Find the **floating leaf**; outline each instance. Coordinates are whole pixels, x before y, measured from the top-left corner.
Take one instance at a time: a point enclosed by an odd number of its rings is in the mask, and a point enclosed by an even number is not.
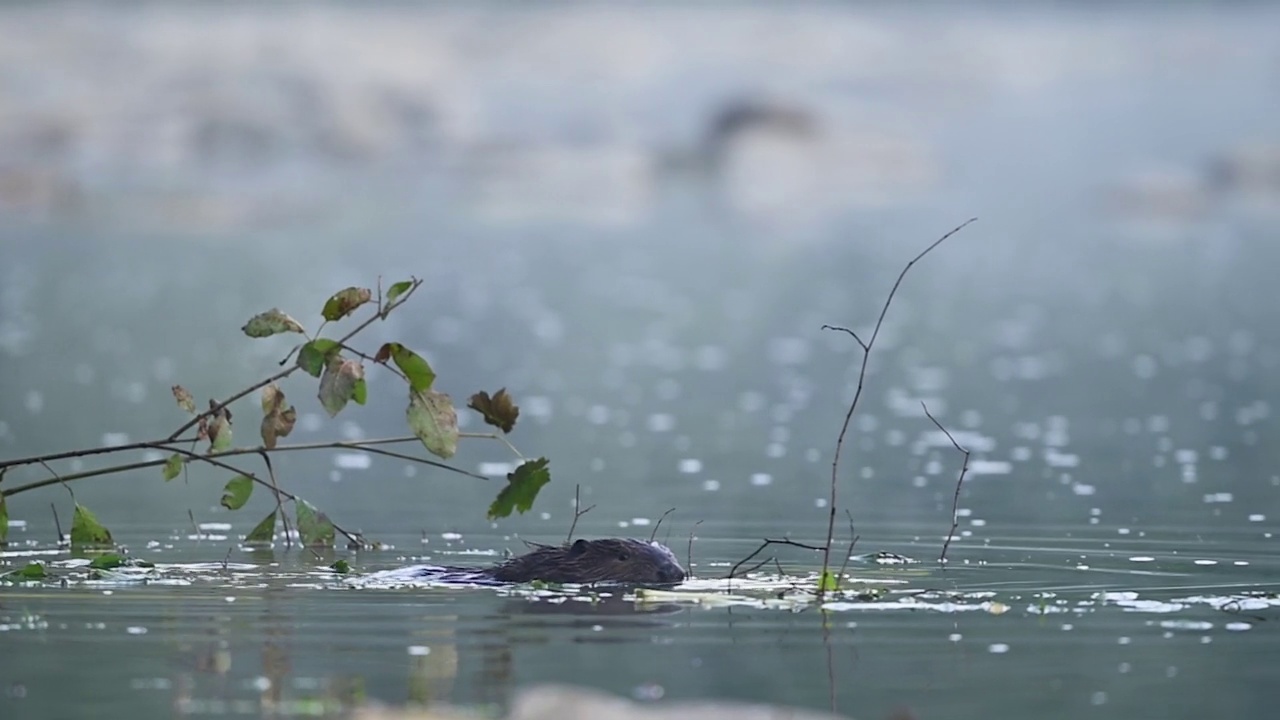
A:
[[[285,406],[285,395],[274,383],[263,389],[262,402],[264,417],[260,426],[260,433],[265,447],[269,449],[276,447],[277,439],[288,436],[296,423],[297,417],[296,409],[292,406]]]
[[[175,478],[181,473],[183,466],[183,457],[179,454],[175,453],[168,458],[163,468],[163,475],[165,482],[170,481]]]
[[[0,545],[3,545],[7,540],[7,535],[9,528],[9,521],[7,508],[4,495],[0,493]]]
[[[312,376],[319,378],[329,358],[339,350],[340,346],[337,341],[327,338],[317,338],[302,346],[298,354],[297,363],[299,367]]]
[[[47,575],[45,567],[41,562],[29,562],[28,564],[19,569],[0,574],[0,579],[12,581],[20,581],[39,580],[44,579]]]
[[[417,392],[422,392],[430,389],[436,377],[435,373],[427,361],[398,342],[392,342],[383,344],[375,355],[374,362],[385,363],[388,358],[392,359],[409,380],[411,389]]]
[[[336,416],[357,391],[357,384],[363,384],[364,372],[363,366],[357,361],[344,359],[338,356],[333,356],[329,360],[320,379],[318,396],[322,405],[331,417]]]
[[[839,584],[835,574],[829,570],[825,570],[821,576],[818,588],[819,592],[836,592],[839,588]]]
[[[530,460],[523,463],[507,476],[508,484],[497,496],[488,510],[488,516],[490,520],[509,516],[514,509],[522,513],[529,511],[541,488],[550,481],[549,462],[546,457]]]
[[[325,514],[316,510],[312,505],[303,500],[297,500],[295,504],[296,508],[296,519],[299,535],[304,545],[315,546],[332,547],[335,539],[335,527]]]
[[[429,390],[425,392],[410,392],[410,401],[406,413],[408,424],[413,432],[430,452],[444,459],[452,457],[456,452],[459,435],[456,412],[448,395]]]
[[[274,537],[274,532],[277,516],[277,510],[274,510],[255,526],[246,537],[244,543],[248,545],[268,545],[272,544]]]
[[[242,327],[242,331],[250,337],[259,338],[289,332],[304,333],[303,327],[294,319],[276,308],[272,309],[254,316]]]
[[[70,536],[72,545],[77,546],[112,546],[113,542],[111,534],[104,526],[99,523],[93,513],[80,504],[76,502]]]
[[[369,289],[353,287],[349,287],[336,293],[326,301],[322,313],[325,320],[331,322],[339,320],[349,315],[372,298],[372,293]]]
[[[350,564],[344,559],[340,559],[328,567],[338,574],[348,574],[350,571]]]
[[[393,284],[388,290],[386,296],[386,301],[389,306],[394,300],[412,287],[413,283],[412,281],[403,281]]]
[[[195,401],[190,392],[180,385],[173,385],[171,390],[179,407],[189,413],[193,414],[197,411]]]
[[[119,554],[109,553],[97,557],[93,559],[89,566],[92,569],[113,569],[126,564],[125,558]]]
[[[253,487],[253,481],[250,477],[242,475],[234,478],[226,483],[220,504],[229,510],[238,510],[246,503],[251,495]]]
[[[499,428],[505,433],[511,432],[519,415],[519,408],[513,402],[504,387],[491,397],[483,390],[471,396],[468,407],[482,414],[486,423]]]
[[[233,432],[230,424],[229,417],[225,414],[220,414],[208,425],[207,432],[210,443],[210,453],[218,453],[226,450],[231,447]]]

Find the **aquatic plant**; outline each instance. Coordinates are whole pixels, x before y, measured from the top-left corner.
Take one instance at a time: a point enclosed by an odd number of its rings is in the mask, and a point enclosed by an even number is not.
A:
[[[504,387],[491,395],[483,390],[470,396],[466,407],[478,413],[494,432],[460,433],[456,407],[449,395],[434,389],[436,373],[426,359],[400,342],[386,342],[371,353],[358,350],[353,343],[361,333],[403,306],[423,282],[415,277],[392,285],[383,292],[380,279],[375,290],[350,286],[331,295],[320,312],[323,322],[310,334],[299,321],[275,307],[251,317],[240,329],[247,337],[257,339],[293,335],[305,337],[278,363],[284,368],[223,399],[208,399],[206,409],[198,411],[195,395],[183,385],[172,386],[173,397],[188,419],[167,435],[152,440],[74,450],[0,461],[0,545],[6,540],[8,528],[8,498],[59,483],[69,490],[72,481],[156,467],[166,483],[185,473],[192,463],[203,463],[234,474],[222,489],[221,506],[233,511],[245,506],[256,486],[264,488],[274,496],[276,507],[245,536],[246,545],[270,545],[279,521],[287,545],[292,543],[286,504],[293,504],[295,530],[302,544],[311,547],[332,547],[339,532],[353,548],[373,545],[362,534],[346,530],[305,499],[280,487],[270,456],[282,452],[327,449],[355,450],[405,460],[480,479],[487,478],[447,464],[462,439],[496,440],[505,444],[520,461],[488,508],[487,517],[494,519],[528,511],[550,476],[547,458],[526,459],[508,439],[519,417],[519,408]],[[316,379],[317,397],[328,416],[336,417],[351,401],[363,406],[367,401],[366,367],[375,366],[401,379],[406,384],[407,404],[404,413],[411,435],[371,440],[281,444],[292,432],[298,415],[278,383],[300,371]],[[113,547],[112,535],[88,508],[76,502],[68,541],[77,547]],[[63,474],[54,471],[51,462],[137,451],[160,451],[168,457]],[[234,448],[235,425],[231,405],[258,392],[262,411],[258,425],[259,445]],[[4,475],[11,467],[41,465],[50,476],[13,487],[3,487]],[[321,333],[331,325],[371,309],[367,316],[344,334],[328,337]],[[265,477],[232,462],[237,456],[258,455],[265,466]],[[441,461],[386,448],[401,443],[418,443]],[[59,542],[64,537],[59,523]]]

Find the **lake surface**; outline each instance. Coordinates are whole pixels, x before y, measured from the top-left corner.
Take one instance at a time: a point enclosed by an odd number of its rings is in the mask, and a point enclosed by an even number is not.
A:
[[[550,457],[552,477],[530,512],[491,522],[484,516],[515,456],[500,442],[466,438],[450,463],[486,481],[395,458],[328,449],[274,455],[280,485],[386,548],[364,551],[242,550],[239,542],[275,504],[263,491],[234,513],[218,505],[229,471],[199,466],[166,484],[158,467],[68,484],[131,555],[158,565],[144,574],[97,579],[55,540],[73,516],[70,495],[58,484],[6,497],[12,528],[0,571],[47,560],[49,582],[0,585],[0,718],[339,715],[360,699],[505,707],[515,689],[547,681],[599,688],[642,702],[702,698],[766,701],[877,719],[906,706],[919,717],[1266,717],[1274,705],[1280,492],[1275,406],[1280,386],[1280,244],[1280,53],[1267,31],[1280,19],[1266,4],[1002,9],[978,5],[914,12],[847,8],[694,10],[345,7],[222,11],[142,5],[116,10],[6,6],[0,25],[0,459],[165,437],[184,421],[169,387],[189,387],[202,407],[277,371],[292,342],[243,336],[251,315],[278,306],[314,331],[326,297],[345,286],[425,279],[409,304],[356,340],[363,353],[395,340],[424,353],[459,407],[474,391],[508,387],[522,411],[511,441],[525,457]],[[668,593],[353,587],[361,573],[419,562],[484,563],[569,533],[576,493],[585,507],[574,536],[655,535],[691,564],[693,579]],[[798,547],[769,548],[770,563],[731,583],[723,578],[766,537],[823,542],[835,437],[858,382],[859,345],[824,322],[867,336],[903,264],[946,231],[979,216],[909,271],[879,335],[841,466],[836,539],[843,549],[854,523],[856,556],[887,550],[920,561],[902,566],[851,560],[852,592],[813,604],[819,556]],[[404,436],[404,382],[368,362],[368,402],[328,419],[303,373],[281,383],[300,416],[291,443]],[[716,139],[710,128],[746,97],[808,119],[768,120]],[[938,563],[962,458],[925,415],[922,402],[972,454],[946,569]],[[236,447],[256,444],[257,394],[236,403]],[[50,476],[38,463],[9,471],[4,491]],[[61,475],[103,466],[98,457],[49,463]],[[486,428],[460,407],[465,432]],[[120,463],[164,456],[125,452]]]

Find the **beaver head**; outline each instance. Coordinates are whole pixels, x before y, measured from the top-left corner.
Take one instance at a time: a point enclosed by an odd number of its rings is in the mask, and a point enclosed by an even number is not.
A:
[[[493,569],[493,576],[496,580],[511,582],[527,582],[538,580],[547,582],[584,584],[602,582],[667,585],[682,582],[686,575],[672,551],[660,543],[627,538],[608,538],[593,540],[580,539],[572,543],[558,546],[535,545],[531,552],[504,562]]]

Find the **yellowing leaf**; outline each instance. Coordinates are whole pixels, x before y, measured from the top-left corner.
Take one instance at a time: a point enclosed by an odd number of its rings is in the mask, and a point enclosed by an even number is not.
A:
[[[229,510],[237,510],[244,506],[251,495],[253,487],[253,481],[250,477],[242,475],[234,478],[226,483],[220,504]]]
[[[320,379],[318,396],[322,405],[331,417],[336,416],[357,391],[357,383],[363,385],[364,373],[363,366],[357,361],[344,359],[339,356],[333,356],[329,360]]]
[[[304,333],[303,327],[294,319],[276,308],[272,309],[254,316],[242,327],[242,331],[250,337],[259,338],[288,332],[299,333]]]
[[[839,586],[837,576],[829,570],[825,570],[821,576],[818,588],[820,592],[836,592]]]
[[[403,345],[397,342],[391,342],[383,345],[375,355],[374,362],[385,363],[388,358],[392,359],[409,380],[411,390],[417,392],[423,392],[430,389],[436,377],[435,373],[426,360]]]
[[[175,478],[181,473],[183,466],[183,457],[175,453],[168,458],[163,468],[163,475],[165,482],[170,481]]]
[[[314,377],[319,378],[328,360],[339,351],[340,346],[337,341],[327,338],[318,338],[303,345],[298,354],[297,361],[298,366]]]
[[[431,390],[423,392],[411,391],[409,404],[406,413],[408,424],[414,435],[418,437],[430,452],[444,459],[452,457],[456,452],[459,433],[457,425],[457,416],[449,395]]]
[[[179,407],[189,413],[195,414],[196,410],[196,405],[193,397],[190,392],[180,385],[173,385],[171,390]]]
[[[221,413],[209,423],[207,431],[210,442],[210,453],[216,453],[223,452],[231,447],[233,434],[230,422],[225,413]]]
[[[364,304],[370,301],[372,297],[372,293],[369,289],[353,287],[349,287],[336,293],[327,300],[323,309],[322,315],[326,321],[332,322],[343,318],[350,314]]]
[[[276,447],[278,438],[287,437],[291,432],[296,423],[297,417],[296,409],[291,405],[285,407],[285,394],[273,383],[263,389],[262,400],[264,416],[260,426],[260,432],[264,445],[268,450]]]
[[[469,400],[468,407],[482,414],[486,423],[499,428],[508,434],[513,429],[519,414],[519,409],[513,402],[511,397],[503,387],[491,398],[486,391],[481,391],[473,395]]]
[[[544,457],[524,462],[511,473],[507,475],[508,485],[499,493],[488,510],[488,516],[490,520],[508,516],[515,510],[523,514],[531,508],[541,488],[550,482],[549,463],[548,459]]]

